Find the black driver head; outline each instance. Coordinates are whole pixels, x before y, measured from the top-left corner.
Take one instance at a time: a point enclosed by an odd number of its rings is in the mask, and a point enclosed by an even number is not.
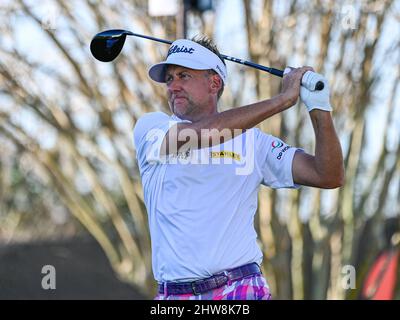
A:
[[[98,33],[91,41],[90,48],[91,52],[95,58],[103,62],[109,62],[113,60],[118,56],[122,49],[125,42],[126,36],[129,33],[125,30],[115,29],[113,30],[109,30]]]

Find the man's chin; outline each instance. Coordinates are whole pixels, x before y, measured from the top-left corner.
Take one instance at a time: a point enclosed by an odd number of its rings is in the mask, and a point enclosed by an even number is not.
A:
[[[179,115],[185,115],[187,112],[188,108],[187,104],[183,104],[177,103],[179,104],[174,104],[174,109],[173,107],[174,114]]]

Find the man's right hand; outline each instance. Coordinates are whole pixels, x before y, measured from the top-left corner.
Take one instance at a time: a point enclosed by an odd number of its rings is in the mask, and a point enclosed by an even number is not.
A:
[[[309,71],[313,71],[313,68],[309,67],[305,67],[297,68],[286,67],[284,71],[283,82],[282,88],[281,95],[284,96],[287,101],[287,106],[290,107],[296,104],[297,101],[300,94],[301,80],[305,72]]]

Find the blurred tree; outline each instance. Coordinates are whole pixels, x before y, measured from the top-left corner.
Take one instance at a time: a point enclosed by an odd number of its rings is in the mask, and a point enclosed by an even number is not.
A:
[[[10,153],[10,142],[3,139],[1,139],[2,148],[0,166],[0,242],[8,243],[12,240],[25,241],[35,239],[50,238],[62,232],[66,236],[81,232],[82,228],[73,220],[67,219],[68,215],[64,206],[57,201],[54,192],[50,191],[46,185],[45,175],[35,167],[35,162],[30,159],[28,155],[16,150]]]
[[[176,32],[175,19],[170,17],[147,18],[147,1],[51,1],[44,5],[38,5],[32,1],[1,2],[0,9],[1,24],[0,57],[0,138],[12,147],[0,157],[1,178],[12,175],[13,183],[1,183],[0,217],[13,217],[32,222],[39,218],[40,206],[53,202],[44,211],[59,217],[54,207],[65,209],[97,239],[118,274],[124,279],[132,282],[150,297],[156,292],[151,267],[151,253],[146,214],[132,140],[132,128],[138,118],[146,112],[157,110],[169,112],[163,88],[148,80],[146,67],[162,58],[167,48],[146,40],[127,41],[123,52],[113,63],[105,64],[93,60],[88,49],[92,36],[101,30],[117,27],[172,40]],[[265,271],[276,299],[333,299],[356,298],[371,259],[382,246],[383,222],[388,214],[399,215],[400,148],[398,126],[399,64],[385,66],[385,61],[399,61],[399,36],[387,44],[392,30],[399,29],[399,0],[351,3],[338,1],[242,1],[249,58],[258,63],[279,68],[308,64],[327,76],[331,86],[335,121],[343,146],[346,169],[346,185],[339,190],[326,191],[305,187],[298,191],[261,189],[257,225],[265,258]],[[230,64],[230,80],[221,104],[221,111],[253,100],[271,97],[279,92],[279,81],[258,71]],[[293,145],[301,146],[312,153],[314,138],[305,108],[299,105],[260,124],[262,130],[281,137]],[[224,4],[222,0],[216,8],[216,14],[194,12],[188,18],[196,32],[214,36],[214,22]],[[345,291],[342,286],[342,265],[353,264],[357,272],[357,289]],[[375,112],[381,116],[379,131],[375,132]],[[21,202],[20,196],[26,199],[27,208],[15,210]],[[27,164],[33,168],[29,172],[22,170]]]
[[[398,131],[389,135],[390,131],[396,124],[394,115],[399,89],[399,63],[389,69],[382,67],[383,61],[399,61],[399,38],[386,47],[382,43],[392,28],[398,28],[399,1],[309,1],[288,1],[279,6],[277,1],[244,1],[248,43],[252,60],[259,63],[283,68],[287,65],[311,65],[319,72],[325,74],[331,83],[332,101],[336,126],[342,142],[346,169],[346,185],[339,190],[328,191],[306,188],[296,191],[261,190],[260,205],[260,226],[267,262],[267,273],[270,277],[273,290],[280,299],[341,299],[346,297],[346,291],[342,285],[342,265],[354,265],[358,278],[356,290],[348,290],[348,298],[355,297],[365,276],[364,272],[381,246],[385,213],[399,215],[399,151]],[[303,108],[296,108],[265,121],[261,126],[264,130],[285,138],[294,145],[305,146],[308,151],[313,151],[313,134]],[[257,94],[260,98],[276,95],[279,88],[269,79],[256,72]],[[379,131],[372,133],[373,113],[380,113],[384,115]],[[380,97],[379,110],[373,98],[383,86],[387,95]]]

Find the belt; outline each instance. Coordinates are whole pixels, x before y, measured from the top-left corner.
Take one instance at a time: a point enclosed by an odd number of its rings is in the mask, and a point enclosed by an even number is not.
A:
[[[248,276],[257,274],[261,274],[261,270],[257,263],[251,263],[236,268],[227,270],[207,278],[190,282],[167,282],[158,284],[158,293],[163,295],[166,288],[166,294],[170,295],[183,294],[191,294],[198,295],[203,293],[223,286],[229,281],[236,281]]]

